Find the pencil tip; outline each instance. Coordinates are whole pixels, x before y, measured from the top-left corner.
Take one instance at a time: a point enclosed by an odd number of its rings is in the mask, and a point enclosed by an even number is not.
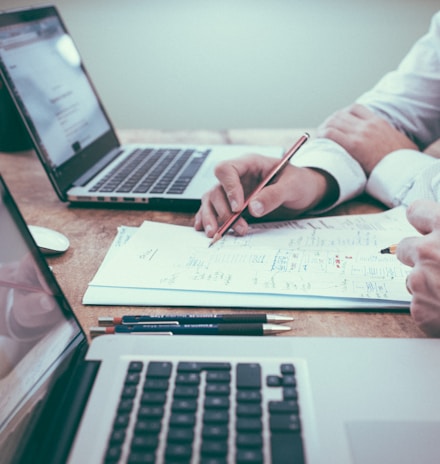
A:
[[[213,238],[208,247],[208,248],[215,244],[218,240],[222,237],[221,234],[216,233]]]

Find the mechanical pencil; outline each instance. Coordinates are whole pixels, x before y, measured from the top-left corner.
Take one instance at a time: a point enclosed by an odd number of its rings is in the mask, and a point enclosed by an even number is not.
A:
[[[165,325],[161,324],[155,325],[119,325],[111,327],[93,327],[89,330],[92,336],[107,334],[154,334],[156,333],[178,335],[270,335],[292,330],[290,327],[270,324],[264,324],[252,323],[250,324],[203,324],[197,325],[193,324],[181,325]]]
[[[245,314],[194,314],[172,315],[168,314],[152,315],[128,315],[112,317],[98,317],[99,326],[125,325],[140,324],[177,324],[184,323],[188,324],[225,323],[282,323],[294,320],[293,317],[271,314],[257,314],[253,313]]]

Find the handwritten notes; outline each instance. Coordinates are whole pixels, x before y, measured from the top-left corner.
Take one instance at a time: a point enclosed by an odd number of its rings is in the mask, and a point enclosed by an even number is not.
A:
[[[240,237],[229,234],[209,249],[209,238],[189,227],[150,222],[145,222],[137,229],[120,228],[114,243],[84,296],[84,304],[129,304],[178,306],[287,307],[407,307],[410,299],[404,283],[409,269],[392,256],[379,254],[379,250],[417,232],[406,221],[403,209],[397,209],[373,215],[339,216],[253,225],[248,236]]]

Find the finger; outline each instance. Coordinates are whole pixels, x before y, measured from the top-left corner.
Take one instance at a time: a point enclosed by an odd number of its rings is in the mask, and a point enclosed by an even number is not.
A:
[[[351,125],[357,122],[353,114],[351,114],[347,108],[342,110],[338,111],[325,120],[323,124],[321,125],[319,129],[333,129],[345,132],[349,129]]]
[[[245,196],[243,181],[243,177],[251,178],[254,167],[250,156],[240,158],[229,162],[225,162],[218,164],[215,170],[215,174],[223,189],[226,197],[229,203],[230,208],[232,212],[237,212],[243,207]]]
[[[440,249],[439,245],[440,241],[440,231],[436,231],[427,235],[419,237],[409,237],[402,240],[399,243],[396,248],[396,257],[402,262],[412,267],[416,266],[418,264],[423,266],[427,269],[431,269],[434,274],[440,274]]]
[[[225,197],[222,187],[218,185],[206,193],[202,196],[201,205],[196,217],[196,223],[199,230],[205,230],[207,236],[212,238],[219,226],[219,218],[220,214],[227,215],[229,210],[229,206]]]
[[[275,183],[267,186],[257,195],[252,200],[249,204],[248,209],[250,214],[255,217],[261,217],[268,214],[276,209],[282,205],[284,201],[285,188],[283,188],[283,184],[279,183]]]
[[[198,230],[205,230],[207,236],[212,238],[221,224],[228,220],[232,213],[224,192],[221,186],[217,186],[202,197],[202,205],[196,215],[195,226]],[[241,216],[235,223],[233,228],[237,234],[242,235],[246,234],[248,229],[248,224]]]
[[[352,114],[346,109],[344,109],[335,113],[326,120],[317,130],[317,136],[321,138],[325,138],[333,141],[348,150],[349,146],[348,145],[354,137],[355,132],[354,128],[358,127],[359,123],[359,119]]]
[[[426,301],[425,300],[422,295],[415,295],[412,299],[410,309],[411,314],[415,322],[420,329],[429,336],[434,337],[440,337],[440,309],[438,302]]]
[[[408,276],[407,281],[407,287],[412,296],[410,308],[411,314],[417,325],[426,333],[431,336],[440,336],[440,299],[438,282],[431,272],[425,272],[426,268],[420,266],[415,268]]]
[[[423,234],[431,233],[435,229],[440,229],[440,204],[436,202],[428,200],[416,200],[407,207],[406,214],[408,220],[417,230]]]
[[[317,137],[322,138],[328,139],[336,143],[341,146],[345,146],[347,139],[347,132],[343,129],[332,126],[326,126],[319,129],[317,133]]]
[[[408,237],[403,239],[397,244],[396,251],[396,255],[397,259],[407,266],[414,267],[415,264],[418,258],[418,254],[417,247],[421,238],[419,237]]]
[[[363,105],[356,103],[349,107],[349,113],[355,117],[364,120],[369,119],[377,116],[376,114]]]

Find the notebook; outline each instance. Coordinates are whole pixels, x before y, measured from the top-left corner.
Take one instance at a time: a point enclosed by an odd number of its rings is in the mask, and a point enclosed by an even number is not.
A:
[[[438,402],[440,339],[304,338],[292,336],[275,337],[233,336],[103,335],[89,343],[59,285],[35,243],[6,185],[0,175],[0,401],[0,453],[2,463],[115,463],[148,462],[233,463],[247,462],[282,463],[395,464],[436,464],[440,455],[440,410]]]
[[[144,204],[150,207],[178,209],[193,209],[199,206],[202,195],[215,184],[214,167],[222,160],[235,158],[251,152],[277,157],[282,154],[282,148],[240,145],[185,146],[179,145],[121,145],[106,111],[83,64],[79,53],[56,8],[51,6],[5,12],[0,14],[0,68],[1,76],[13,99],[32,140],[36,152],[59,198],[64,201],[86,203],[118,203],[123,202]],[[149,105],[144,96],[139,95],[140,104]]]

